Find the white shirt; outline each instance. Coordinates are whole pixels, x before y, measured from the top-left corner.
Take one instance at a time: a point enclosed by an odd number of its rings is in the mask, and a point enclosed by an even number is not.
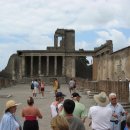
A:
[[[54,102],[50,105],[51,111],[51,116],[53,117],[57,116],[58,112],[57,108],[58,110],[58,103],[56,101]]]
[[[70,80],[69,85],[70,88],[74,87],[75,83],[75,81],[74,80]]]
[[[94,107],[90,107],[88,114],[88,117],[92,119],[92,129],[99,130],[105,130],[110,129],[111,124],[110,126],[110,120],[112,115],[112,111],[111,108],[98,106],[92,106]]]

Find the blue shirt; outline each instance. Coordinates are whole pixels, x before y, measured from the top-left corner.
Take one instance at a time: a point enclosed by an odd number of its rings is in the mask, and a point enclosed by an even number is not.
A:
[[[117,114],[117,118],[112,117],[114,116],[111,117],[111,121],[115,120],[119,121],[117,122],[119,123],[111,122],[111,129],[114,130],[120,130],[120,125],[121,121],[123,118],[122,114],[120,114],[125,112],[125,111],[122,105],[118,103],[117,102],[116,106],[114,106],[110,103],[111,104],[106,105],[112,109],[113,113]]]
[[[124,130],[128,130],[127,125],[124,129]]]
[[[0,125],[0,130],[17,130],[19,127],[19,125],[17,121],[15,120],[14,115],[9,112],[8,112],[4,114],[1,120]]]

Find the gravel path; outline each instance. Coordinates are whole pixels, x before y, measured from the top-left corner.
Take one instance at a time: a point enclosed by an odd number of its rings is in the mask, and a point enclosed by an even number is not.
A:
[[[19,118],[22,124],[23,120],[20,115],[21,113],[21,109],[26,105],[26,101],[29,96],[32,96],[32,93],[30,89],[30,85],[28,84],[19,84],[8,88],[4,88],[0,89],[0,95],[5,95],[12,94],[13,96],[8,98],[4,98],[0,97],[0,118],[1,118],[4,112],[5,106],[6,101],[10,99],[14,99],[16,102],[20,102],[23,104],[19,106],[18,105],[17,112],[18,113],[16,113]],[[51,130],[50,125],[51,116],[50,115],[50,104],[55,100],[54,93],[52,87],[53,86],[46,85],[45,88],[45,94],[44,98],[40,98],[42,97],[41,94],[38,94],[36,98],[34,99],[35,103],[35,105],[39,108],[43,115],[43,119],[39,119],[39,124],[40,130]],[[90,99],[86,96],[88,95],[83,94],[83,92],[79,92],[80,95],[82,96],[81,101],[86,107],[86,108],[88,112],[89,107],[94,104],[94,103],[93,99]],[[71,97],[68,89],[66,84],[62,85],[61,86],[60,92],[61,91],[68,96],[65,97],[67,98],[69,98]],[[89,126],[88,128],[88,125],[90,121],[87,119],[86,118],[85,127],[86,125],[86,130],[91,130]]]

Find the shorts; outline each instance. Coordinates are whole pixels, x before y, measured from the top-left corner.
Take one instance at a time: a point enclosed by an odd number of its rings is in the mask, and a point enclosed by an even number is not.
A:
[[[41,88],[41,91],[44,91],[44,88]]]

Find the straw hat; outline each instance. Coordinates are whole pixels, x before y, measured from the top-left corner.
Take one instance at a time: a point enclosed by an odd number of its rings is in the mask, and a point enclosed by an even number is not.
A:
[[[22,103],[17,103],[13,100],[10,100],[6,102],[6,110],[12,107],[20,105]]]
[[[105,92],[102,92],[97,95],[94,95],[94,99],[99,106],[105,107],[109,102],[109,100]]]

